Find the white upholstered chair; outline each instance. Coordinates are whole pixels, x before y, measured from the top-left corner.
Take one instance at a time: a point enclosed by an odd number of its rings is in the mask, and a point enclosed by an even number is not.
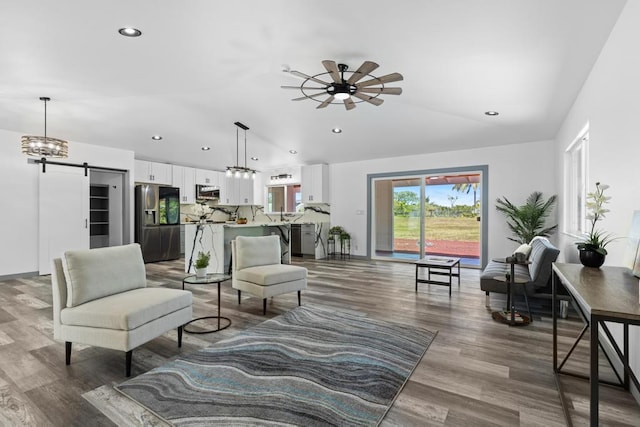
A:
[[[286,293],[297,291],[298,295],[298,305],[301,305],[301,291],[307,287],[307,268],[281,263],[281,256],[280,237],[275,235],[255,237],[239,236],[231,242],[232,254],[232,287],[238,291],[238,303],[241,304],[241,291],[245,291],[263,299],[263,314],[266,314],[266,306],[267,298]]]
[[[62,258],[54,258],[52,277],[54,338],[66,342],[66,364],[70,365],[71,347],[73,342],[117,350],[126,351],[126,377],[131,375],[132,349],[174,328],[178,329],[178,346],[181,346],[182,326],[192,319],[192,293],[184,290],[146,287],[146,272],[140,247],[137,243],[123,246],[65,252]]]

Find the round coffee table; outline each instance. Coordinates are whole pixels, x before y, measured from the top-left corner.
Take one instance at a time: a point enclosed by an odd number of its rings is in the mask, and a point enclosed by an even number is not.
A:
[[[229,274],[213,273],[212,274],[208,274],[204,277],[199,277],[192,275],[185,277],[182,281],[182,289],[185,290],[185,284],[196,285],[205,285],[217,283],[218,291],[218,316],[205,316],[194,319],[184,325],[183,330],[186,332],[194,334],[201,334],[217,332],[226,329],[231,325],[231,321],[229,318],[220,316],[220,306],[221,294],[220,290],[221,282],[232,279]],[[192,323],[204,319],[217,319],[217,329],[200,331],[187,330],[187,326]],[[221,319],[225,320],[229,323],[221,327]]]

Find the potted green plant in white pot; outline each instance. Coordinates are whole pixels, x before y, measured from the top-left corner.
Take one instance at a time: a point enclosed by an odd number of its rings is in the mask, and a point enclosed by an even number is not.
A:
[[[206,277],[207,273],[207,268],[209,264],[210,260],[210,252],[205,253],[203,252],[198,252],[198,255],[194,265],[197,278],[202,278]]]
[[[596,181],[596,191],[587,194],[586,207],[589,211],[586,217],[590,222],[590,230],[582,241],[575,242],[580,253],[579,257],[581,262],[584,266],[599,268],[604,263],[607,253],[605,247],[615,239],[610,234],[596,228],[596,223],[600,220],[604,218],[606,213],[610,211],[603,206],[610,200],[610,197],[605,196],[604,191],[610,187]]]

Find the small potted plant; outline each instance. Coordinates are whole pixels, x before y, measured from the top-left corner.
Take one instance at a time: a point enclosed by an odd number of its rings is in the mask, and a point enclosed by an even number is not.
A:
[[[339,240],[340,236],[345,230],[340,226],[334,226],[329,229],[329,239],[332,240]]]
[[[343,230],[339,235],[341,251],[341,255],[350,255],[350,241],[351,237],[350,233],[347,232]]]
[[[604,263],[607,252],[605,248],[611,241],[616,240],[610,234],[596,228],[596,223],[603,218],[608,211],[604,206],[611,198],[604,195],[604,191],[610,187],[596,182],[596,191],[587,194],[586,206],[589,212],[586,217],[590,222],[590,230],[582,241],[575,242],[580,253],[580,261],[584,266],[598,268]]]
[[[210,252],[205,253],[201,252],[198,252],[198,255],[194,265],[195,267],[196,277],[202,278],[206,277],[207,273],[207,268],[209,264],[210,260]]]

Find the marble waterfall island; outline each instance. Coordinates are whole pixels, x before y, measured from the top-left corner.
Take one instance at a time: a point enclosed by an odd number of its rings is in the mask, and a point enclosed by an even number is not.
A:
[[[208,269],[208,273],[222,273],[230,271],[231,255],[230,242],[238,236],[263,236],[275,234],[281,237],[282,263],[290,263],[290,223],[271,223],[259,224],[251,223],[249,224],[185,224],[185,272],[195,274],[194,262],[199,252],[208,252],[212,255]]]

